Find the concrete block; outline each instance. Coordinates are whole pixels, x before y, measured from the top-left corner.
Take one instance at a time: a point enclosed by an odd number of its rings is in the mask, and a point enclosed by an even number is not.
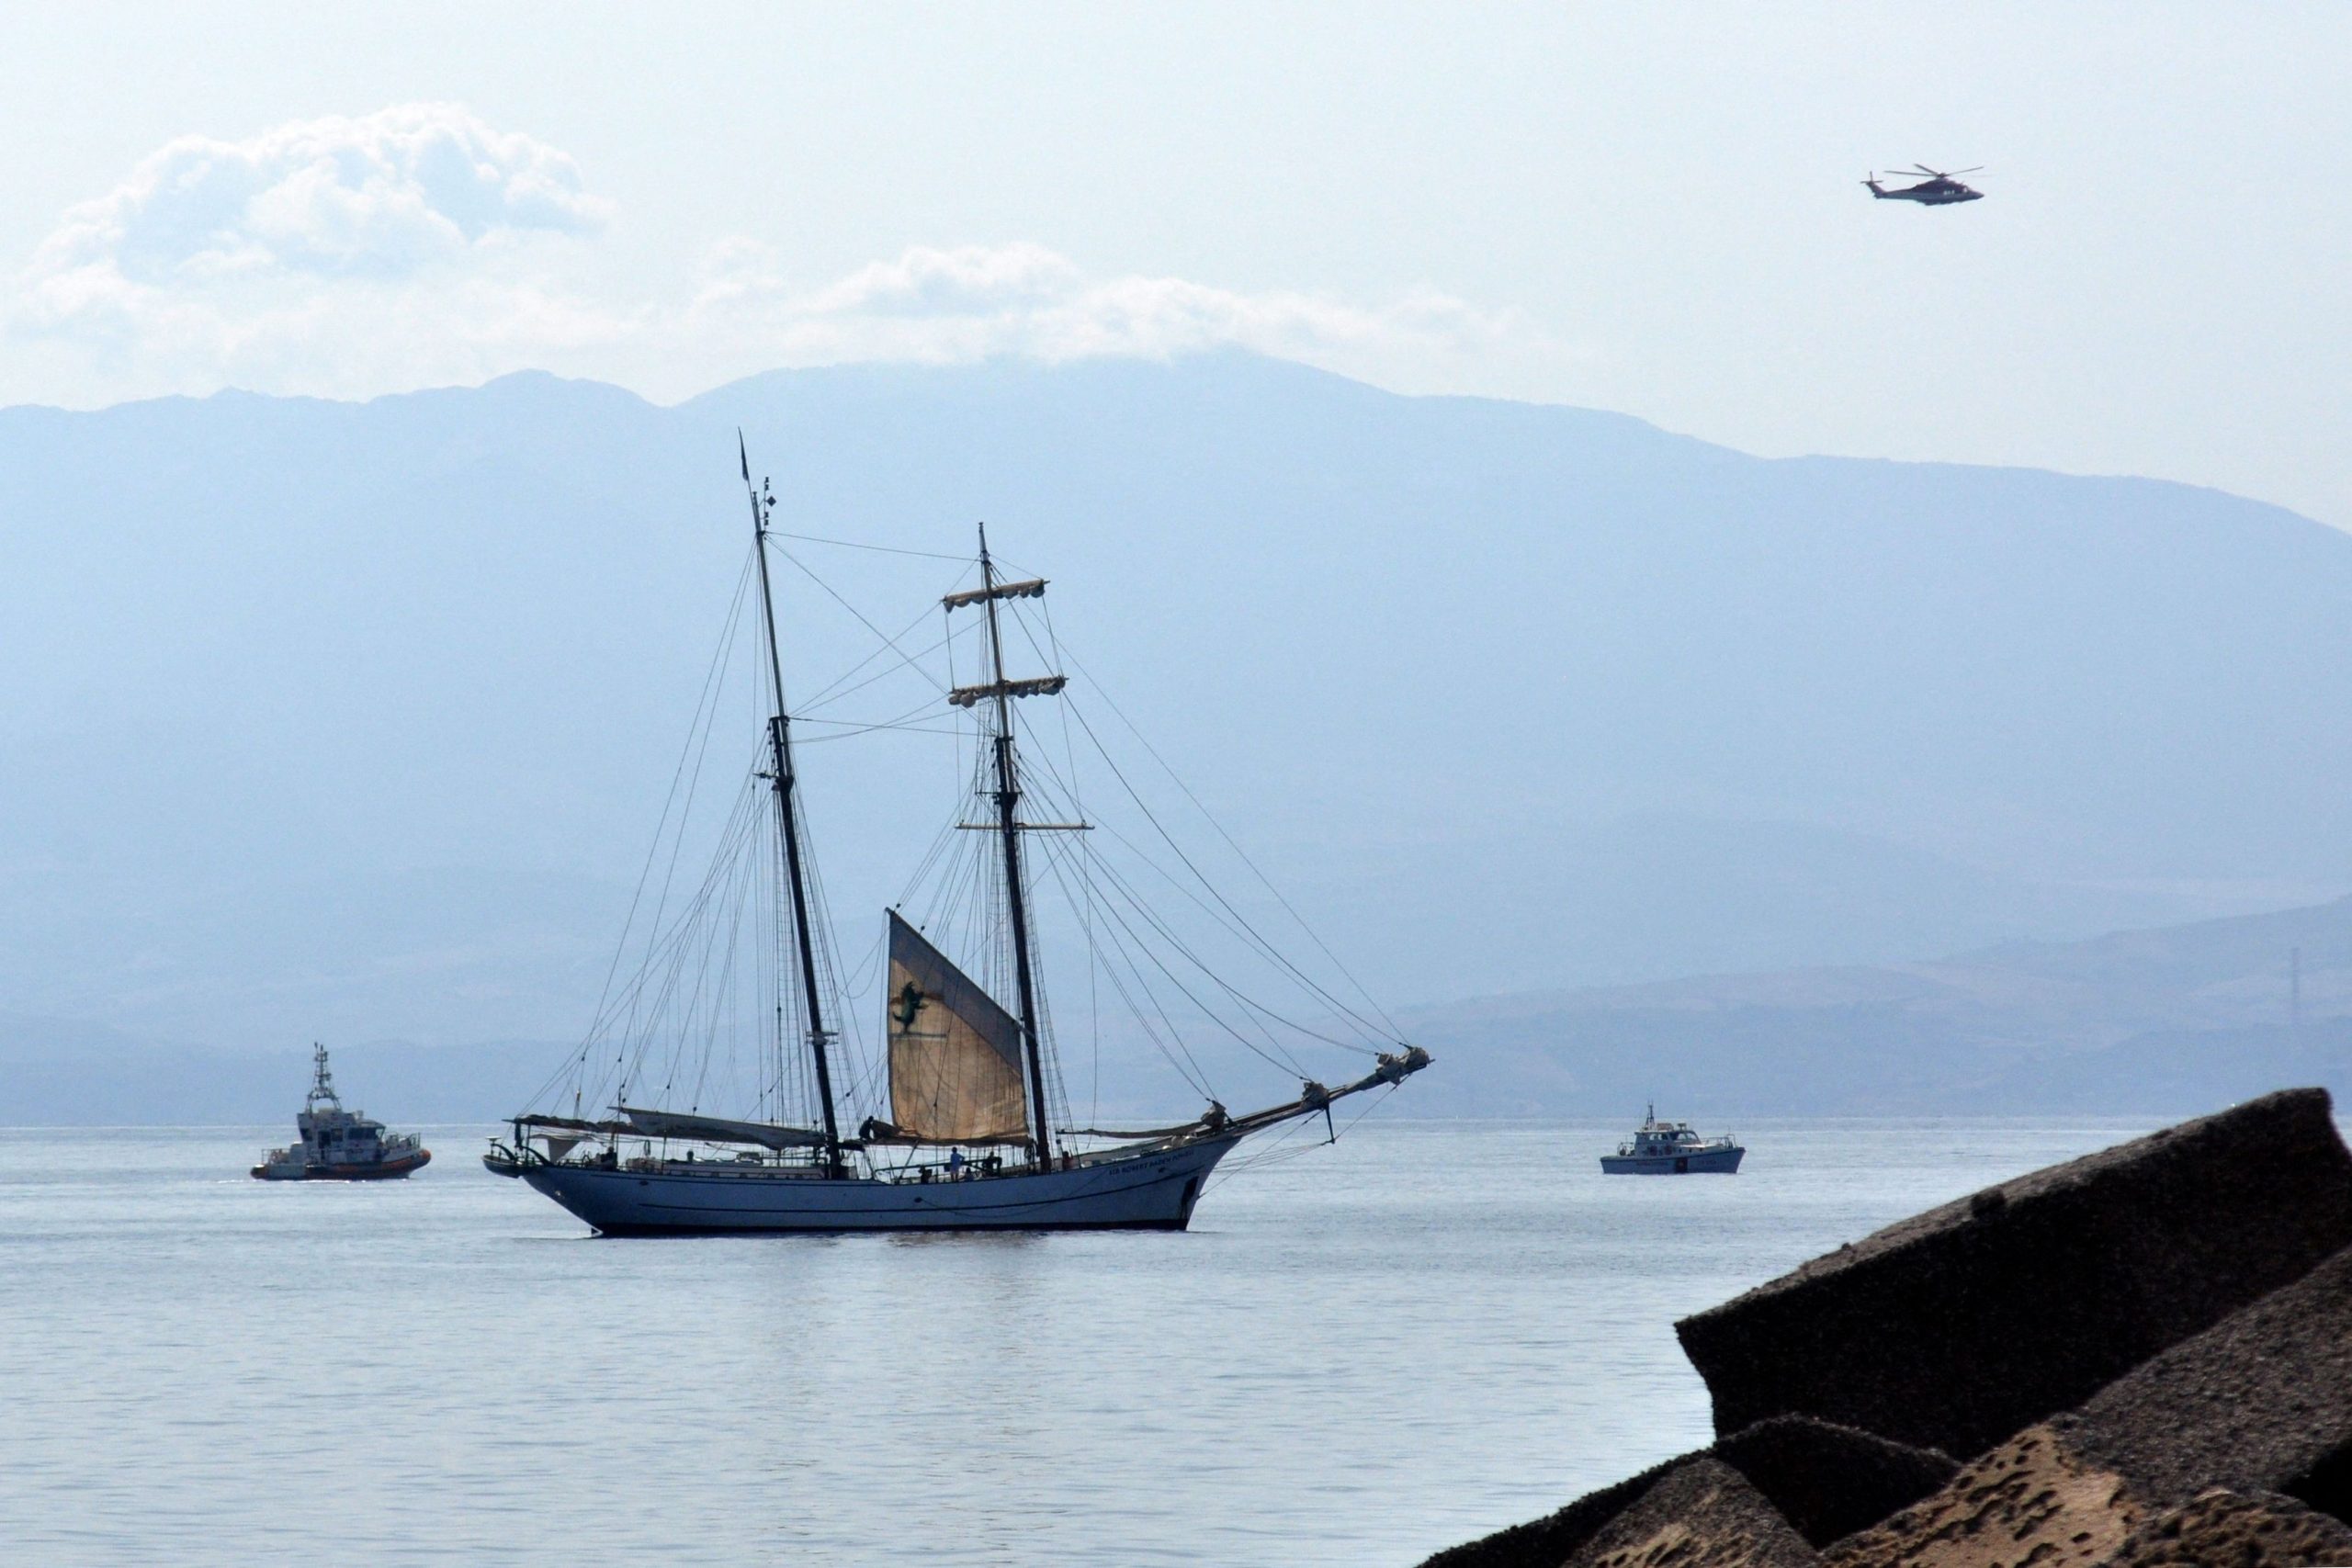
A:
[[[1963,1458],[1982,1452],[2029,1425],[2074,1405],[2159,1351],[2194,1335],[2352,1243],[2352,1157],[2336,1134],[2324,1090],[2282,1092],[1997,1186],[1891,1226],[1676,1325],[1685,1348],[1713,1393],[1716,1431],[1730,1434],[1778,1415],[1805,1415]]]

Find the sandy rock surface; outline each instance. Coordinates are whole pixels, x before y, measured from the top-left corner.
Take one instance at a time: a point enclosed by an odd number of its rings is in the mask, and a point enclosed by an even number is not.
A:
[[[1814,1568],[1819,1560],[1812,1548],[1740,1473],[1717,1459],[1701,1457],[1681,1463],[1566,1559],[1562,1568]]]
[[[2086,1462],[2050,1427],[2038,1425],[1965,1466],[1938,1494],[1836,1545],[1824,1557],[1830,1568],[2019,1568],[2029,1563],[2054,1568],[2091,1568],[2115,1555],[2145,1515],[2145,1509],[2131,1497],[2121,1477]]]
[[[2352,1564],[2352,1528],[2289,1496],[2265,1493],[2245,1495],[2216,1489],[2144,1523],[2109,1562],[2105,1568],[2319,1568],[2323,1565]]]

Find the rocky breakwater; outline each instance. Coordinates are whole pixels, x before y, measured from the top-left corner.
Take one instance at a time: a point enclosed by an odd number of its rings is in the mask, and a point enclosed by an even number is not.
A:
[[[1439,1554],[1427,1568],[1982,1568],[2226,1563],[2254,1568],[2352,1562],[2352,1164],[2322,1090],[2290,1090],[2000,1185],[1898,1224],[1677,1325],[1684,1348],[1710,1387],[1719,1440],[1539,1519]]]

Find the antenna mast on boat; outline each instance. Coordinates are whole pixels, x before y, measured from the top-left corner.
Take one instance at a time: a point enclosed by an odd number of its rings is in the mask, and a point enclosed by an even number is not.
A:
[[[322,1100],[340,1109],[339,1098],[334,1087],[328,1062],[328,1054],[322,1043],[314,1042],[314,1080],[308,1098],[313,1110]]]
[[[844,1174],[827,1051],[829,1036],[824,1028],[801,850],[794,799],[795,781],[765,545],[768,504],[750,480],[747,448],[739,429],[739,454],[754,520],[755,547],[776,712],[770,718],[773,776],[791,898],[809,1044],[823,1116],[828,1175],[837,1179]]]
[[[997,783],[996,796],[1018,991],[1019,1015],[1025,1048],[1039,1166],[1050,1166],[1052,1156],[1023,878],[1016,806],[1019,796],[1013,752],[1011,697],[1029,690],[1059,691],[1059,677],[1048,677],[1045,682],[1012,683],[1006,680],[997,601],[1001,597],[987,546],[984,522],[978,528],[983,601],[988,619],[993,679],[986,694],[993,698],[997,720],[994,739]],[[1042,592],[1044,583],[1007,585],[1007,592]]]

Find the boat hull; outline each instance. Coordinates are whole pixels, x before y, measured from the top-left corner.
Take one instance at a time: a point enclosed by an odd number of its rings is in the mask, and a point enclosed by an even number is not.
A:
[[[856,1178],[837,1180],[777,1175],[773,1168],[737,1171],[717,1162],[701,1170],[680,1170],[675,1162],[652,1171],[565,1164],[536,1164],[516,1171],[522,1179],[599,1232],[611,1236],[720,1234],[1186,1228],[1206,1177],[1238,1140],[1204,1140],[1072,1168],[926,1183]]]
[[[1736,1174],[1746,1151],[1740,1146],[1686,1154],[1646,1156],[1601,1156],[1600,1164],[1603,1174],[1656,1175],[1707,1174]]]
[[[419,1149],[413,1155],[364,1165],[335,1164],[314,1166],[290,1163],[266,1163],[251,1168],[253,1178],[267,1180],[373,1180],[403,1179],[430,1162],[430,1151]]]

